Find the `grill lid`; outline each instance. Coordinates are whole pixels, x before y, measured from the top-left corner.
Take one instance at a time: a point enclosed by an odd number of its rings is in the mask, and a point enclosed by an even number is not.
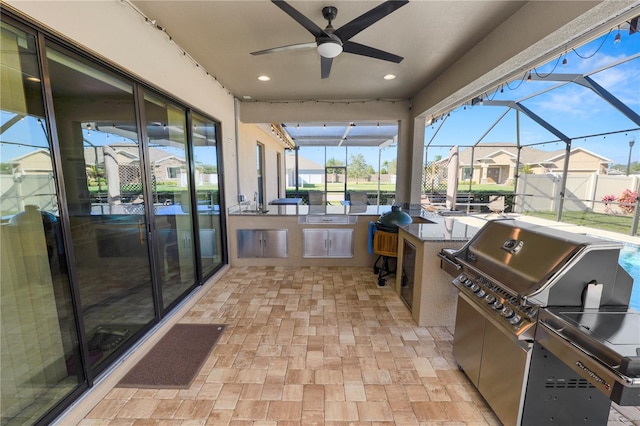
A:
[[[584,235],[565,232],[514,220],[495,220],[489,222],[459,251],[454,255],[457,260],[512,290],[515,294],[527,296],[535,294],[548,283],[577,261],[586,251],[619,249],[622,245]]]

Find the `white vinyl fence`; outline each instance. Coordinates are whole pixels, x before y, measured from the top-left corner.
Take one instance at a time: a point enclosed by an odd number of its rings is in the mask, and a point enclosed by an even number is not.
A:
[[[621,212],[616,202],[606,204],[603,200],[605,196],[614,196],[618,199],[625,190],[637,191],[640,185],[640,175],[623,176],[613,175],[573,175],[569,174],[567,178],[563,211],[590,211],[598,213],[616,213]],[[523,174],[519,177],[516,191],[515,212],[546,211],[557,211],[559,207],[562,178],[562,174],[547,174],[543,175]]]

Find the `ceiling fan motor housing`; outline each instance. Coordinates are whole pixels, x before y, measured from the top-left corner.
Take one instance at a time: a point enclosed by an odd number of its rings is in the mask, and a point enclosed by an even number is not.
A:
[[[324,18],[329,21],[329,26],[331,25],[331,21],[335,19],[338,11],[336,7],[332,6],[327,6],[322,9],[322,13]]]

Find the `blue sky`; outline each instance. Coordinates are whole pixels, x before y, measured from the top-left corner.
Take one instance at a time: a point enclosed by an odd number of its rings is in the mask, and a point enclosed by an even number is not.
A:
[[[591,90],[574,83],[567,84],[536,96],[531,96],[560,83],[545,80],[527,82],[525,73],[520,78],[485,94],[485,98],[496,100],[523,100],[522,104],[572,139],[572,147],[582,147],[611,159],[614,163],[627,164],[629,152],[629,141],[634,140],[636,144],[632,152],[632,161],[640,161],[640,132],[634,131],[603,135],[599,134],[631,129],[635,129],[639,126],[620,113]],[[552,72],[556,74],[590,74],[593,80],[622,101],[637,114],[640,114],[640,57],[606,69],[602,68],[640,53],[640,32],[630,36],[627,31],[620,31],[621,40],[618,44],[613,41],[618,31],[614,29],[611,33],[575,49],[534,70],[532,74],[544,77]],[[438,148],[435,146],[473,145],[482,138],[482,142],[516,142],[516,112],[510,111],[483,139],[482,137],[507,109],[503,107],[477,105],[456,108],[449,116],[426,128],[426,143],[430,142],[429,159],[437,155],[447,156],[449,148]],[[520,143],[526,145],[558,140],[558,138],[531,120],[520,115]],[[535,146],[539,149],[548,150],[564,149],[564,143],[553,143]],[[567,65],[561,65],[566,57]]]

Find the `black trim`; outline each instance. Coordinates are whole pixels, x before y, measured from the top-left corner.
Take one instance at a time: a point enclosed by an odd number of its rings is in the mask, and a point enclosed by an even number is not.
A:
[[[83,374],[77,388],[58,401],[36,424],[41,425],[50,424],[79,398],[94,386],[96,379],[104,376],[120,357],[159,323],[161,319],[200,285],[228,264],[226,206],[224,194],[224,176],[221,125],[220,120],[180,99],[160,89],[116,64],[63,35],[43,26],[10,5],[0,2],[0,16],[2,20],[34,36],[36,40],[45,118],[49,139],[64,244],[73,312],[79,344]],[[214,124],[216,131],[216,145],[220,214],[221,263],[206,277],[202,277],[197,215],[197,211],[192,208],[194,257],[196,276],[193,284],[174,301],[166,307],[162,307],[162,292],[158,269],[159,259],[155,220],[152,203],[145,203],[149,257],[155,313],[154,318],[138,330],[127,342],[107,357],[98,370],[93,370],[87,361],[89,353],[80,297],[80,292],[75,265],[71,260],[75,259],[63,172],[60,147],[54,111],[54,105],[47,56],[47,46],[62,49],[63,54],[75,57],[112,74],[116,78],[124,81],[133,87],[133,93],[142,167],[141,174],[145,198],[153,199],[148,161],[148,147],[144,106],[144,92],[148,91],[181,108],[186,113],[187,137],[187,152],[189,163],[190,186],[192,206],[197,206],[191,124],[191,114],[195,113]]]

